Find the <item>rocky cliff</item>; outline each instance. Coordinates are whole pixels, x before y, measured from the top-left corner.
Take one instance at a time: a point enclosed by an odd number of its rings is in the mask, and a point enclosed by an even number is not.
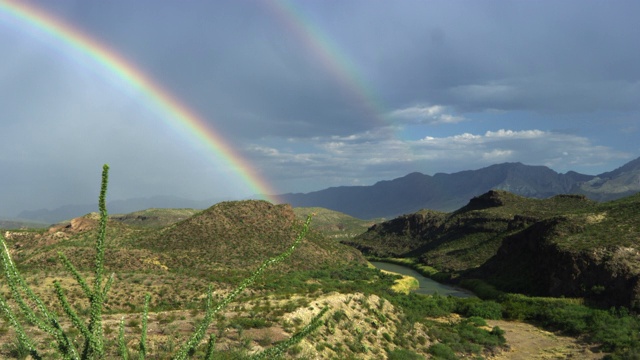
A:
[[[566,240],[576,235],[589,236],[591,222],[600,221],[597,216],[560,216],[538,222],[524,230],[505,238],[496,255],[477,270],[472,272],[466,276],[484,278],[503,290],[545,296],[586,298],[605,306],[625,306],[640,310],[640,254],[637,243],[631,244],[621,244],[614,241],[598,241],[586,248],[567,246]]]
[[[524,198],[504,191],[493,190],[472,199],[467,205],[452,213],[440,213],[426,211],[405,215],[369,228],[367,232],[345,243],[359,249],[368,255],[387,257],[412,257],[443,272],[448,272],[453,279],[480,278],[492,283],[502,290],[544,296],[583,297],[606,306],[627,306],[640,309],[640,194],[607,203],[596,203],[581,195],[563,195],[541,200]]]

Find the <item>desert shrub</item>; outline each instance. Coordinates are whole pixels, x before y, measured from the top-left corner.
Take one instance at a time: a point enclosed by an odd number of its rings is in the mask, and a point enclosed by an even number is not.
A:
[[[339,311],[334,312],[332,316],[332,319],[337,323],[338,323],[347,318],[347,317],[346,313],[342,310],[337,310]]]
[[[412,351],[404,349],[396,349],[392,351],[387,351],[387,359],[390,360],[425,360],[424,356],[418,354]]]
[[[104,359],[106,354],[105,344],[112,344],[105,339],[102,320],[102,314],[106,299],[114,279],[114,273],[109,277],[104,277],[104,262],[107,216],[106,203],[106,194],[108,182],[108,165],[104,165],[99,200],[100,219],[95,244],[95,268],[93,276],[93,284],[88,284],[84,276],[80,274],[63,253],[58,253],[59,260],[67,270],[71,273],[89,301],[89,321],[82,321],[77,310],[72,307],[59,281],[54,282],[55,293],[65,314],[73,326],[65,332],[58,318],[58,314],[50,310],[26,283],[12,259],[4,238],[0,235],[0,253],[6,281],[16,306],[10,306],[4,296],[0,295],[0,310],[9,324],[14,328],[16,335],[16,357],[29,355],[34,359],[43,359],[44,352],[36,348],[36,343],[24,326],[35,326],[52,338],[55,350],[63,359]],[[204,339],[206,332],[216,315],[230,304],[244,289],[253,284],[266,268],[283,261],[290,256],[305,236],[312,216],[308,216],[294,243],[283,253],[267,260],[242,282],[221,301],[214,304],[211,285],[208,290],[204,316],[196,326],[193,332],[181,346],[177,346],[172,358],[181,360],[198,353],[200,358],[213,359],[215,336],[210,336],[204,352],[197,349]],[[140,326],[140,340],[136,349],[129,349],[124,334],[124,316],[120,322],[117,346],[117,352],[121,358],[127,359],[131,352],[137,353],[141,359],[145,358],[147,350],[146,342],[147,324],[150,297],[147,293],[140,322],[129,320],[129,326]],[[322,318],[329,309],[325,307],[311,322],[290,338],[251,357],[257,359],[276,358],[297,343],[322,324]],[[77,335],[82,337],[84,341],[74,341]]]
[[[522,295],[509,294],[502,303],[504,311],[505,318],[532,322],[554,330],[559,330],[567,334],[584,336],[588,341],[600,344],[601,350],[607,352],[611,352],[611,358],[630,359],[640,353],[640,319],[625,308],[614,308],[607,310],[593,308],[577,303],[571,299],[541,298],[529,297]]]
[[[237,327],[246,329],[253,328],[265,328],[271,326],[270,322],[263,318],[258,318],[260,317],[252,318],[240,317],[233,319],[230,323],[230,327]]]
[[[491,319],[495,320],[502,319],[502,305],[494,301],[489,300],[485,301],[475,298],[458,299],[458,306],[455,311],[461,315],[468,317],[478,317],[486,319]]]
[[[489,284],[482,280],[478,279],[465,279],[460,282],[460,285],[465,288],[470,290],[480,298],[482,299],[499,300],[505,293],[496,289],[493,285]]]
[[[436,294],[430,296],[426,296],[413,293],[405,294],[400,294],[388,293],[386,297],[394,306],[401,307],[408,321],[412,323],[418,321],[419,321],[425,317],[437,317],[449,315],[451,313],[457,308],[457,301],[455,298],[448,296],[447,297]]]
[[[471,321],[467,320],[460,322],[456,327],[459,336],[469,343],[473,343],[473,346],[478,345],[487,348],[499,347],[505,344],[506,340],[504,337],[504,331],[498,327],[494,327],[491,331],[486,331],[485,329],[479,328],[476,322]],[[464,347],[460,349],[463,349],[467,351],[472,350],[471,352],[477,352],[475,347],[469,348]]]
[[[489,331],[483,328],[485,323],[483,318],[474,317],[454,323],[445,324],[437,322],[432,322],[428,323],[428,334],[430,339],[437,339],[439,345],[432,349],[433,346],[429,348],[429,352],[436,358],[448,359],[451,354],[449,351],[467,356],[476,355],[481,355],[485,350],[503,347],[507,343],[503,333],[500,329],[496,329]]]
[[[437,343],[432,345],[428,349],[428,353],[432,355],[434,359],[453,360],[458,359],[454,351],[450,347],[445,344],[441,343]]]
[[[487,326],[487,324],[484,318],[476,316],[472,316],[465,320],[467,321],[475,326]]]

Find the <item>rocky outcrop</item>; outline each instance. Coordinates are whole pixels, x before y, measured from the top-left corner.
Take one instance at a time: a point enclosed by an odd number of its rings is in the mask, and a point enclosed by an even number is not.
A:
[[[368,255],[383,257],[387,257],[410,256],[411,252],[423,246],[439,232],[446,218],[446,214],[432,211],[421,211],[416,213],[403,215],[391,220],[376,224],[370,227],[366,233],[360,235],[356,238],[343,241],[343,243],[354,247]]]
[[[640,252],[636,247],[614,246],[600,246],[588,249],[578,250],[559,245],[555,240],[560,237],[564,237],[584,231],[582,224],[571,217],[562,216],[538,222],[524,230],[506,238],[495,256],[479,269],[467,276],[484,278],[503,290],[541,296],[570,297],[585,298],[605,306],[625,306],[640,310]]]
[[[625,306],[640,310],[640,219],[637,215],[640,211],[640,195],[631,196],[614,202],[599,204],[581,195],[560,195],[540,200],[526,198],[500,190],[492,190],[470,200],[467,205],[455,212],[449,214],[424,211],[399,217],[371,227],[366,233],[349,240],[346,244],[356,247],[367,255],[381,257],[410,257],[450,275],[452,279],[484,279],[504,291],[543,296],[581,297],[608,306]]]

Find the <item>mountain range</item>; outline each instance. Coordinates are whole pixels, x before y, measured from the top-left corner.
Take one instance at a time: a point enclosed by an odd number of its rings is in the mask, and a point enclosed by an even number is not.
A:
[[[640,157],[612,171],[596,175],[586,175],[571,171],[561,174],[545,166],[526,165],[518,162],[498,164],[475,170],[462,171],[450,174],[438,173],[433,176],[415,172],[399,178],[381,181],[369,186],[347,186],[333,187],[309,193],[289,193],[278,195],[279,203],[288,203],[295,207],[320,207],[341,212],[360,219],[390,218],[424,209],[440,211],[453,211],[465,205],[469,199],[491,190],[504,190],[522,196],[534,198],[546,198],[560,194],[582,194],[593,200],[600,201],[614,200],[640,191]],[[148,197],[109,202],[110,213],[127,213],[150,208],[187,208],[204,209],[219,201],[213,200],[199,201],[167,196]],[[16,215],[18,219],[34,221],[50,224],[80,216],[96,209],[97,204],[82,204],[80,205],[66,205],[53,209],[25,210]]]
[[[153,196],[155,197],[138,198],[110,201],[107,205],[110,213],[115,214],[126,214],[131,212],[153,208],[173,208],[204,209],[223,200],[191,200],[183,198],[171,196]],[[51,224],[74,218],[94,211],[98,208],[97,203],[92,204],[73,204],[65,205],[52,209],[25,210],[20,212],[16,218],[22,220],[28,220],[38,222],[42,224]]]
[[[381,181],[369,186],[348,186],[334,187],[310,193],[292,193],[279,195],[281,202],[290,204],[295,207],[317,206],[345,213],[361,219],[390,218],[424,209],[449,212],[464,206],[469,199],[492,190],[503,190],[525,197],[542,199],[561,194],[580,194],[597,201],[608,201],[624,197],[640,191],[640,157],[615,170],[597,175],[586,175],[571,171],[561,174],[545,166],[533,166],[520,163],[502,163],[475,170],[463,171],[451,174],[439,173],[432,176],[417,172],[411,173],[403,177],[387,181]]]

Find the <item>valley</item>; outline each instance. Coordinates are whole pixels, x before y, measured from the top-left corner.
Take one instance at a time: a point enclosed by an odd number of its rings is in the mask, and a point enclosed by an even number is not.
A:
[[[153,358],[168,358],[202,319],[208,286],[213,286],[213,302],[219,303],[264,260],[283,252],[292,242],[304,217],[315,212],[308,235],[290,258],[266,272],[216,317],[206,333],[217,336],[216,351],[224,358],[242,358],[274,346],[301,330],[325,307],[329,308],[319,328],[287,351],[285,358],[360,359],[450,359],[468,356],[499,359],[581,356],[588,359],[629,357],[640,347],[635,301],[628,282],[637,278],[634,257],[637,240],[639,195],[601,204],[577,195],[532,200],[503,191],[491,191],[470,200],[467,205],[451,213],[423,210],[388,220],[361,220],[330,210],[318,208],[293,208],[261,201],[222,202],[204,210],[156,209],[111,216],[107,224],[104,271],[114,274],[114,284],[105,305],[104,330],[111,356],[115,356],[119,320],[123,322],[130,355],[136,356],[136,344],[143,331],[141,320],[146,293],[150,295],[148,327],[148,354]],[[98,230],[99,214],[93,213],[43,229],[2,231],[10,253],[25,278],[47,305],[62,313],[52,282],[60,283],[79,314],[87,314],[87,301],[73,277],[61,265],[58,253],[64,253],[83,275],[91,277],[92,245]],[[466,287],[479,296],[463,298],[392,291],[399,277],[370,267],[367,260],[378,259],[402,263],[435,280]],[[0,325],[0,354],[7,358],[20,358],[24,352],[7,322]],[[582,265],[579,278],[564,269]],[[42,347],[47,348],[46,335],[34,333]],[[1,289],[5,300],[13,296],[4,282]],[[536,264],[548,267],[555,261],[552,277]],[[566,276],[573,276],[585,285],[576,287]],[[81,339],[82,335],[70,329],[72,338]],[[195,352],[204,354],[204,343]]]

